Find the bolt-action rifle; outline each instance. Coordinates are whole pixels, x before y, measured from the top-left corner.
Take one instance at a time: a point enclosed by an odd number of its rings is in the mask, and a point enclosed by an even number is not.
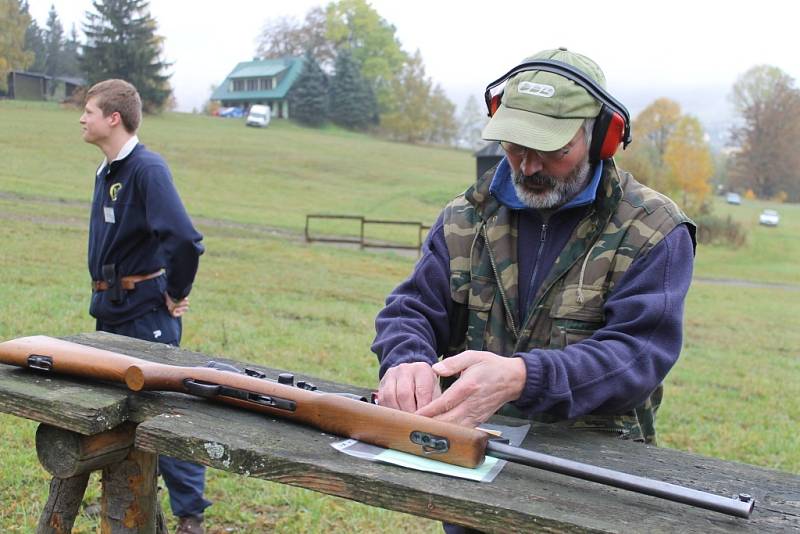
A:
[[[125,383],[130,390],[175,391],[212,399],[246,409],[300,422],[330,433],[363,441],[371,444],[470,468],[480,465],[487,455],[530,466],[744,518],[749,517],[755,502],[749,495],[728,498],[680,486],[543,454],[502,443],[483,431],[379,406],[353,394],[325,393],[306,382],[295,382],[291,375],[282,374],[278,381],[271,380],[259,371],[247,369],[240,373],[213,367],[186,367],[157,363],[45,336],[32,336],[0,343],[0,362],[40,371]]]

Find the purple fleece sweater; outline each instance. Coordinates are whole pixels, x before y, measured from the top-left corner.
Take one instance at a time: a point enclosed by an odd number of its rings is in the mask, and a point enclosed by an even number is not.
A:
[[[591,413],[620,413],[638,406],[662,381],[677,359],[681,348],[684,299],[691,281],[694,249],[687,225],[679,225],[646,255],[635,260],[608,297],[604,307],[607,323],[590,338],[561,350],[539,349],[513,355],[524,359],[527,371],[526,387],[514,406],[527,413],[547,413],[560,418],[572,418]],[[440,215],[430,232],[421,257],[410,276],[387,297],[386,305],[376,318],[376,337],[371,348],[380,360],[380,377],[390,368],[402,363],[424,361],[434,363],[446,348],[450,333],[449,314],[451,309],[449,256]],[[520,208],[508,194],[507,168],[500,165],[492,185],[492,193],[507,206],[520,211],[518,246],[520,309],[525,310],[530,296],[544,279],[575,226],[583,216],[596,191],[600,168],[595,172],[595,178],[579,196],[588,202],[571,202],[545,219],[536,210]]]

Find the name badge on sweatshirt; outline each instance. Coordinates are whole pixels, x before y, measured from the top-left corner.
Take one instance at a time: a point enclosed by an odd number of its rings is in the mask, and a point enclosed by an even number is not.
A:
[[[104,209],[104,214],[105,222],[108,223],[114,224],[115,222],[115,218],[114,211],[113,207],[110,207],[106,206],[102,209]]]

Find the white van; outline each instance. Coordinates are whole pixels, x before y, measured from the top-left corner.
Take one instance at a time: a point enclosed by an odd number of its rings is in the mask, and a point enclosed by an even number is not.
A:
[[[246,121],[246,126],[266,127],[270,121],[270,108],[266,105],[251,105]]]

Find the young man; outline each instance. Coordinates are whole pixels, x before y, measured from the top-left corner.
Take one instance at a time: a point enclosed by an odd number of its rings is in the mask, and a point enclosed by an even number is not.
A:
[[[136,133],[141,121],[141,99],[134,86],[124,80],[112,79],[98,83],[89,89],[80,122],[84,141],[96,145],[105,156],[96,173],[89,232],[88,262],[93,288],[90,309],[98,330],[178,346],[181,338],[181,317],[189,308],[189,295],[197,270],[200,256],[204,251],[202,236],[193,226],[173,183],[171,174],[163,159],[140,144]],[[171,509],[179,519],[178,534],[202,534],[203,510],[212,503],[203,498],[205,467],[161,455],[158,466],[169,491]]]
[[[652,443],[656,440],[654,418],[662,397],[662,381],[679,356],[682,339],[683,303],[691,280],[694,248],[694,225],[670,199],[638,183],[631,175],[617,168],[611,156],[625,136],[613,134],[613,124],[627,124],[627,111],[605,91],[605,77],[595,61],[564,49],[540,51],[508,74],[501,102],[483,132],[483,138],[499,141],[507,157],[447,205],[432,228],[422,256],[409,279],[394,289],[376,320],[377,335],[372,348],[380,360],[380,404],[473,427],[497,412],[547,422],[566,421],[573,425]],[[608,113],[611,106],[623,111],[618,117]],[[453,384],[443,393],[440,378]]]

